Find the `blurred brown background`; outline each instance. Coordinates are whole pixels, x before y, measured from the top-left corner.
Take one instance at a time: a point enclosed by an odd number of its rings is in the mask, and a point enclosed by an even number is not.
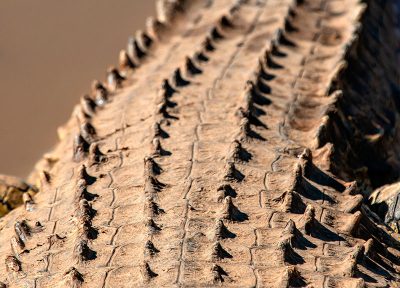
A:
[[[133,34],[136,30],[144,27],[146,17],[154,14],[154,0],[70,0],[66,1],[44,0],[0,0],[0,7],[0,173],[25,177],[42,154],[51,148],[56,141],[56,128],[67,120],[82,93],[88,92],[93,79],[104,79],[106,68],[111,64],[116,64],[119,50],[124,47],[128,36]]]

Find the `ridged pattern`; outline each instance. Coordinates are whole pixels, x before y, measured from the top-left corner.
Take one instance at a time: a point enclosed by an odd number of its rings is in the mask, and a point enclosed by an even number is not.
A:
[[[397,160],[395,135],[396,130],[392,108],[396,107],[399,78],[394,63],[394,43],[389,42],[393,21],[388,1],[324,0],[191,1],[157,0],[157,18],[149,18],[144,29],[129,38],[127,47],[120,52],[117,66],[108,68],[105,82],[93,81],[90,93],[84,95],[68,123],[59,129],[60,144],[37,164],[29,180],[40,180],[39,193],[24,198],[25,207],[16,208],[0,220],[0,255],[4,255],[4,265],[0,265],[0,280],[8,287],[375,287],[396,287],[399,280],[399,236],[380,223],[364,202],[368,189],[396,177]],[[376,164],[388,173],[383,180],[373,173]],[[393,143],[393,157],[381,154],[382,150],[389,150],[388,143]],[[375,109],[372,118],[364,113],[372,103]],[[372,127],[364,125],[371,119]]]

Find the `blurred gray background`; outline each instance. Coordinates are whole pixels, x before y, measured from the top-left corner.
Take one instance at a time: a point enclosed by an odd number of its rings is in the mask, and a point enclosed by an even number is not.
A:
[[[57,142],[56,129],[68,119],[74,105],[78,103],[81,94],[89,91],[92,79],[104,79],[106,68],[111,64],[116,64],[119,50],[124,47],[128,36],[133,34],[137,29],[144,28],[145,18],[155,13],[154,0],[73,0],[63,1],[49,0],[0,0],[0,7],[0,174],[9,174],[24,177],[28,174],[37,160]]]

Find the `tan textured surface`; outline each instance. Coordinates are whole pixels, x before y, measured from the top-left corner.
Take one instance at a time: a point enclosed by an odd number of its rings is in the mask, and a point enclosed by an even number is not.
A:
[[[242,1],[191,1],[176,11],[143,57],[138,68],[125,71],[127,80],[109,96],[109,102],[93,111],[78,106],[69,123],[59,130],[61,141],[49,157],[53,165],[44,159],[37,165],[37,171],[47,170],[51,178],[41,177],[40,191],[35,197],[34,211],[27,212],[20,206],[1,220],[0,255],[4,255],[5,265],[0,266],[1,281],[12,287],[269,287],[395,287],[398,276],[398,235],[387,236],[385,228],[374,223],[354,183],[341,180],[330,171],[332,143],[324,143],[328,109],[336,104],[339,92],[334,91],[342,61],[356,44],[352,39],[365,7],[354,0],[327,1],[309,0],[299,4],[292,0]],[[85,145],[72,147],[77,133],[92,143],[91,150]],[[93,125],[95,134],[76,124],[80,122]],[[196,52],[201,52],[209,61],[195,59]],[[186,57],[198,68],[188,69]],[[173,88],[162,85],[165,78]],[[102,154],[94,151],[97,144]],[[76,161],[72,161],[74,148]],[[38,177],[34,171],[32,180]]]

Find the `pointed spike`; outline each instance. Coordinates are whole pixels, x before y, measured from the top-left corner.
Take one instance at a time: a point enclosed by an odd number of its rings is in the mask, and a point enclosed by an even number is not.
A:
[[[89,159],[90,165],[93,165],[101,163],[105,161],[106,161],[106,156],[100,151],[99,146],[97,143],[92,143],[89,148]]]
[[[102,105],[103,107],[108,100],[108,91],[104,85],[99,81],[98,80],[94,80],[92,83],[92,93],[94,97],[96,105],[101,107]]]
[[[239,134],[237,140],[242,141],[246,141],[249,137],[251,134],[250,122],[248,118],[242,118],[239,125]]]
[[[290,266],[285,268],[285,270],[282,274],[278,284],[277,287],[283,287],[287,288],[292,287],[305,287],[306,284],[303,278],[298,270],[296,266]]]
[[[282,232],[282,236],[280,236],[284,239],[287,239],[292,247],[294,247],[296,246],[296,242],[298,241],[301,236],[302,238],[302,234],[297,228],[295,223],[291,218],[287,223],[285,227]]]
[[[88,151],[89,145],[83,137],[79,134],[75,136],[73,146],[73,158],[75,162],[81,162],[86,156]]]
[[[147,199],[145,203],[145,208],[144,206],[145,213],[148,217],[152,217],[156,215],[158,215],[164,213],[164,210],[160,208],[159,208],[158,204],[150,199]]]
[[[154,175],[159,175],[162,171],[161,167],[156,163],[153,157],[150,157],[148,156],[144,158],[144,165],[145,175],[156,176]]]
[[[132,43],[131,41],[132,48],[129,49],[133,49],[133,59],[141,59],[145,57],[146,55],[146,53],[140,45],[136,37],[133,41]]]
[[[88,243],[89,242],[85,239],[79,239],[75,245],[74,250],[74,258],[76,259],[77,263],[80,263],[84,261],[92,260],[94,257],[95,252],[89,248]]]
[[[271,94],[271,87],[267,84],[265,83],[263,79],[259,78],[258,78],[256,82],[256,86],[259,92],[261,92],[263,94]]]
[[[78,224],[78,230],[79,235],[85,239],[95,239],[98,233],[97,230],[92,227],[92,224],[90,212],[85,209],[83,203],[80,202],[87,199],[82,199],[77,205],[78,206],[75,212],[75,216],[77,220]],[[95,213],[93,212],[92,216]]]
[[[202,70],[197,67],[190,57],[186,57],[185,60],[185,68],[186,74],[188,74],[192,76],[203,73],[202,72]]]
[[[342,264],[341,267],[342,276],[349,277],[355,277],[357,272],[357,264],[359,261],[363,256],[364,251],[364,247],[361,245],[356,245],[347,258]]]
[[[245,103],[244,108],[246,114],[246,118],[249,118],[252,110],[254,109],[254,105],[253,92],[253,87],[251,82],[250,82],[246,84],[243,98]]]
[[[221,240],[225,239],[229,237],[230,233],[224,223],[222,219],[218,219],[216,222],[215,227],[215,235],[214,235],[215,240]]]
[[[159,232],[161,229],[161,228],[157,226],[157,225],[152,218],[148,218],[146,222],[145,221],[145,225],[147,229],[149,234],[151,234]]]
[[[208,62],[209,60],[209,58],[202,52],[196,52],[194,58],[199,62]]]
[[[311,235],[313,230],[315,226],[315,220],[316,222],[315,215],[315,209],[312,205],[308,205],[303,215],[300,220],[301,226],[304,231],[306,235]]]
[[[211,254],[211,259],[214,261],[226,258],[232,258],[232,254],[231,256],[222,246],[219,241],[217,241],[213,244]]]
[[[239,209],[233,204],[231,196],[227,196],[224,200],[223,202],[223,206],[221,212],[222,218],[227,220],[236,221],[242,221],[247,219],[247,215],[239,211]]]
[[[276,203],[280,203],[281,211],[287,213],[292,212],[293,201],[294,195],[293,196],[294,192],[291,190],[287,191],[286,190],[283,194],[276,198],[272,199],[272,201]]]
[[[81,106],[83,105],[77,105],[74,109],[73,114],[77,119],[78,123],[82,123],[81,122],[90,120],[92,118],[93,114],[90,115],[85,112],[83,107]],[[64,128],[60,127],[59,126],[58,131],[59,137],[61,140],[65,138],[65,131],[61,130]],[[96,103],[95,105],[97,105]]]
[[[207,37],[203,43],[202,45],[205,50],[209,52],[215,51],[216,48],[215,48],[213,43],[211,42],[213,42],[210,37]]]
[[[96,212],[92,207],[90,203],[85,199],[81,199],[78,203],[78,208],[76,212],[77,217],[88,219],[90,220],[95,216]]]
[[[238,140],[234,140],[231,145],[229,155],[231,156],[227,157],[233,161],[246,161],[248,160],[248,156],[242,145]]]
[[[19,258],[21,253],[22,254],[25,250],[25,245],[23,241],[18,237],[13,236],[10,240],[10,245],[13,252],[16,257]]]
[[[291,218],[287,223],[282,233],[282,235],[286,235],[293,236],[298,232],[299,232],[296,227],[296,225],[295,223]]]
[[[96,183],[96,177],[89,175],[88,173],[85,165],[81,165],[79,168],[78,173],[78,179],[82,179],[86,181],[86,185],[92,185],[95,181]]]
[[[264,63],[263,59],[260,58],[257,70],[257,75],[261,78],[267,81],[271,80],[275,77],[273,75],[267,72],[267,69]]]
[[[210,32],[210,36],[212,40],[216,41],[224,39],[225,37],[220,30],[218,26],[214,26],[211,30]]]
[[[69,270],[64,273],[64,277],[67,287],[74,288],[79,288],[81,287],[83,282],[84,282],[83,276],[76,268],[72,267]]]
[[[95,112],[96,106],[97,106],[95,102],[91,99],[89,95],[86,94],[81,97],[81,99],[80,103],[83,113],[89,116],[89,117],[93,115]]]
[[[184,79],[182,76],[180,68],[177,68],[174,72],[172,79],[173,85],[176,87],[182,87],[186,86],[190,84],[190,81]]]
[[[16,221],[14,225],[14,229],[16,236],[20,239],[25,243],[30,235],[31,235],[31,230],[26,221],[24,220],[22,221]]]
[[[362,213],[359,211],[358,211],[353,214],[351,214],[350,218],[346,224],[344,226],[342,230],[346,234],[354,236],[354,234],[356,234],[360,222],[362,218]]]
[[[251,97],[253,102],[260,105],[268,105],[271,103],[269,99],[265,98],[253,81],[247,81],[246,86],[246,92],[248,95],[248,97]]]
[[[163,149],[161,145],[160,139],[158,138],[154,138],[152,142],[152,152],[151,154],[156,157],[165,155],[165,151]]]
[[[23,202],[25,206],[25,210],[29,212],[32,212],[34,208],[34,201],[32,196],[28,193],[24,193],[22,196],[23,198]]]
[[[331,123],[330,118],[328,115],[324,115],[321,120],[321,123],[317,129],[315,135],[314,141],[313,148],[318,149],[322,147],[329,142],[331,142],[330,139],[330,135],[329,128]]]
[[[169,79],[164,79],[162,83],[161,90],[163,92],[163,96],[166,98],[169,98],[173,96],[173,94],[177,92],[170,84],[168,80]]]
[[[287,238],[287,239],[280,240],[277,245],[277,250],[281,257],[282,262],[285,263],[291,263],[293,258],[295,257],[294,254],[295,253],[291,245],[291,239]]]
[[[305,209],[305,205],[302,199],[298,193],[294,191],[290,190],[286,191],[280,196],[272,200],[275,201],[273,202],[280,203],[280,209],[282,212],[291,213],[302,213]]]
[[[288,32],[295,32],[299,30],[295,27],[294,27],[289,18],[286,17],[285,19],[284,30]]]
[[[160,38],[160,34],[161,34],[164,27],[164,25],[159,21],[152,17],[148,17],[146,21],[146,31],[148,34],[152,39],[157,40]]]
[[[213,264],[212,269],[211,267],[211,271],[213,278],[213,282],[216,283],[220,283],[224,282],[224,276],[228,276],[228,274],[224,271],[222,267],[216,264]]]
[[[153,42],[153,40],[147,33],[142,31],[143,30],[138,30],[136,33],[136,37],[137,41],[140,46],[145,51],[150,48]]]
[[[343,212],[348,213],[353,213],[357,211],[361,206],[364,201],[364,197],[361,195],[356,195],[354,196],[346,202],[346,204],[344,207]]]
[[[14,256],[10,255],[5,258],[5,263],[7,271],[18,272],[22,270],[21,266],[21,262]]]
[[[125,50],[121,50],[119,56],[119,68],[122,70],[128,70],[133,69],[137,67],[134,63],[130,58],[128,54]]]
[[[167,111],[168,107],[167,103],[165,99],[163,99],[163,101],[161,103],[157,104],[155,114],[159,115],[164,118],[166,118],[168,116],[168,112]]]
[[[303,169],[299,162],[294,165],[293,177],[293,181],[291,186],[290,189],[291,190],[298,192],[300,192],[302,188],[303,182]]]
[[[150,240],[148,240],[145,244],[145,251],[146,255],[149,255],[150,257],[154,256],[158,253],[160,252],[154,245],[152,241]]]
[[[268,50],[265,56],[265,62],[268,68],[273,69],[281,69],[284,67],[273,60],[270,50],[269,52]]]
[[[281,52],[279,48],[279,44],[277,39],[272,39],[271,42],[269,51],[271,54],[272,55],[278,57],[285,57],[287,54],[283,52]]]
[[[242,119],[249,118],[250,116],[250,109],[249,111],[248,107],[239,107],[236,113],[234,114],[239,118],[240,122]],[[236,141],[237,141],[239,142],[240,141],[236,139]]]
[[[94,127],[90,124],[91,123],[86,121],[81,125],[80,130],[80,134],[83,138],[88,144],[92,143],[96,138],[96,131]]]
[[[108,87],[111,91],[115,91],[120,88],[121,88],[122,84],[122,81],[126,78],[122,76],[116,68],[112,67],[110,67],[107,72],[107,79]]]
[[[295,47],[296,47],[296,44],[292,41],[288,39],[287,38],[283,30],[279,29],[276,35],[276,39],[279,44],[284,46]]]
[[[230,17],[226,15],[224,15],[220,18],[219,22],[219,24],[221,27],[228,28],[233,28],[234,26],[232,22],[232,18],[231,20]]]
[[[75,203],[77,202],[79,203],[82,199],[86,199],[85,194],[87,194],[87,185],[85,180],[83,179],[79,179],[77,182],[77,187],[75,193],[74,201]]]
[[[153,194],[154,193],[160,192],[166,185],[163,183],[162,183],[153,176],[151,175],[144,175],[146,176],[144,188],[145,193]]]
[[[362,260],[364,256],[365,248],[363,245],[359,244],[358,244],[354,246],[351,252],[348,257],[348,259],[355,259],[357,262],[362,261]]]
[[[139,66],[138,63],[139,60],[136,54],[135,45],[135,37],[131,36],[129,36],[127,42],[126,50],[126,54],[127,54],[130,60],[135,66]]]
[[[364,252],[365,256],[371,259],[373,259],[376,255],[375,247],[373,238],[371,238],[369,239],[364,244]]]
[[[163,0],[157,0],[156,5],[156,12],[158,21],[159,21],[164,24],[169,25],[172,20],[176,12],[176,5],[173,1]]]
[[[224,184],[220,186],[219,186],[217,190],[218,194],[217,192],[218,197],[217,198],[217,202],[222,202],[225,198],[225,197],[229,196],[234,197],[236,194],[235,190],[228,184]]]
[[[229,181],[242,181],[244,177],[242,173],[236,169],[235,164],[234,162],[228,162],[225,169],[224,180]]]
[[[310,168],[312,165],[312,153],[310,149],[309,148],[305,148],[299,157],[300,163],[300,164],[302,167],[302,171],[304,175],[307,175],[309,172]]]
[[[154,278],[158,276],[158,274],[152,271],[149,264],[146,262],[144,262],[140,267],[140,269],[143,279],[145,282],[149,282],[152,278]]]

